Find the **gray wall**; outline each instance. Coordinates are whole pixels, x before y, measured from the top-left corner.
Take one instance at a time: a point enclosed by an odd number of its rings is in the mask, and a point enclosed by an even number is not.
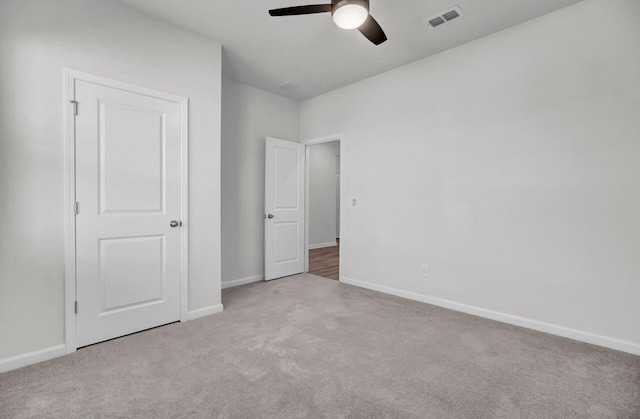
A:
[[[336,209],[337,184],[336,179],[336,174],[339,170],[336,157],[340,154],[340,141],[334,141],[310,146],[309,154],[309,246],[314,247],[336,243],[337,218]]]
[[[187,97],[190,108],[190,211],[189,308],[193,310],[220,303],[220,148],[221,48],[219,44],[147,16],[116,2],[92,0],[3,0],[0,4],[0,174],[0,216],[2,220],[0,239],[0,359],[49,347],[63,343],[64,225],[63,67],[67,67]]]
[[[604,337],[609,344],[640,352],[640,221],[640,2],[636,0],[589,0],[302,103],[301,108],[301,138],[308,139],[343,132],[343,174],[347,199],[358,198],[357,207],[346,209],[341,242],[347,256],[341,269],[344,276],[371,285],[467,305],[509,315],[512,320],[527,319],[529,325],[561,331],[569,328],[595,340]],[[420,264],[430,264],[430,276],[420,276]]]
[[[223,282],[241,279],[260,277],[264,275],[264,185],[265,163],[265,140],[267,136],[299,142],[299,107],[298,102],[227,79],[223,77],[222,100],[222,178],[223,182],[222,199],[222,253],[223,263],[222,272]],[[233,256],[233,264],[229,263],[229,256]]]

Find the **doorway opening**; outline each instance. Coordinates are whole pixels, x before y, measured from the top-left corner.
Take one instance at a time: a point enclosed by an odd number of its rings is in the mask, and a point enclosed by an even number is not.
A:
[[[341,139],[337,137],[330,137],[306,143],[307,171],[307,186],[306,190],[307,200],[307,258],[308,264],[307,271],[311,274],[335,280],[340,280],[340,246],[341,210]]]

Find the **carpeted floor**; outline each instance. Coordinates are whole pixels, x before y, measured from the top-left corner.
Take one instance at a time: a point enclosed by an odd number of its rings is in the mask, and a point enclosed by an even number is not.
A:
[[[158,418],[181,417],[208,418],[380,418],[640,418],[640,357],[613,351],[345,285],[326,279],[304,274],[268,283],[258,283],[223,291],[224,313],[182,324],[177,323],[82,349],[71,355],[0,375],[0,418],[42,417],[47,418]]]

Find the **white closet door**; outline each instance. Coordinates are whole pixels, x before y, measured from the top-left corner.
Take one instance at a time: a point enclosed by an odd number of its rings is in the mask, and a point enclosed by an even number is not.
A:
[[[75,81],[75,98],[78,108],[76,119],[76,195],[78,203],[76,222],[77,274],[77,343],[79,347],[179,320],[180,316],[181,252],[181,123],[179,103],[83,81]]]

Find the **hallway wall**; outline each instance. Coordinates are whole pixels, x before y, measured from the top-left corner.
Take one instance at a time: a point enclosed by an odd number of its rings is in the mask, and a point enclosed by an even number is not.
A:
[[[336,208],[337,204],[337,186],[336,175],[339,170],[338,158],[340,154],[340,141],[332,141],[311,146],[309,150],[309,243],[309,247],[318,247],[336,244],[337,218]]]

